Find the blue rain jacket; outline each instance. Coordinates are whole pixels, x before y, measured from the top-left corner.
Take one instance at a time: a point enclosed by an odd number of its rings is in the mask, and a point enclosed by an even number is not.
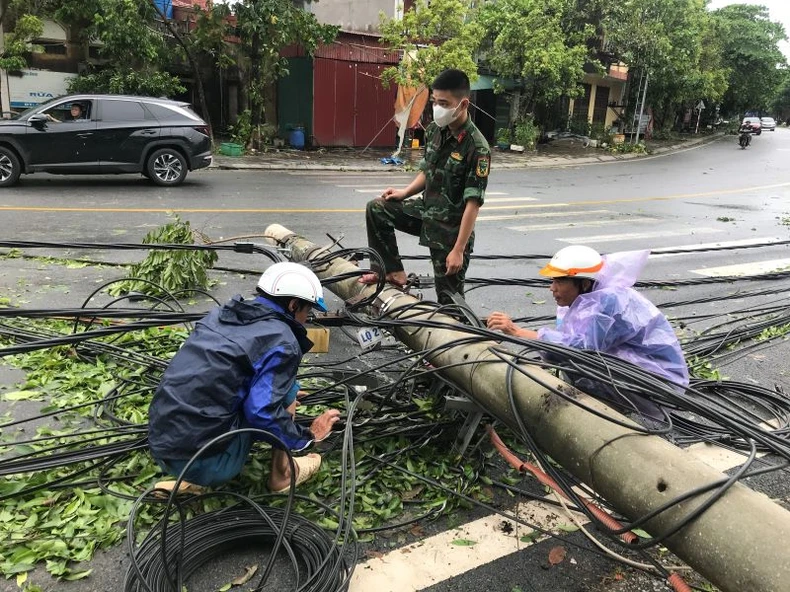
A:
[[[168,366],[149,407],[149,448],[156,459],[185,460],[214,438],[237,428],[251,427],[267,430],[279,438],[292,450],[304,450],[312,441],[312,435],[308,428],[296,425],[286,408],[294,400],[298,385],[296,378],[301,358],[312,346],[304,327],[273,302],[263,297],[248,301],[236,296],[226,304],[213,310],[200,321]],[[217,453],[228,444],[219,443]]]
[[[649,255],[649,251],[633,251],[611,254],[604,257],[604,265],[590,293],[579,295],[570,306],[558,308],[558,325],[555,329],[543,328],[538,330],[539,339],[545,341],[579,349],[600,351],[626,360],[682,386],[689,385],[688,369],[677,336],[665,316],[648,300],[632,288]]]

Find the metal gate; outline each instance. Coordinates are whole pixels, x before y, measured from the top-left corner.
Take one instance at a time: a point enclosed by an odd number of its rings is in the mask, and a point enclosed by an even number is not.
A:
[[[379,77],[388,64],[353,62],[315,57],[314,61],[313,100],[313,143],[318,146],[367,146],[390,147],[395,145],[396,129],[393,118],[396,89],[394,85],[385,91]]]

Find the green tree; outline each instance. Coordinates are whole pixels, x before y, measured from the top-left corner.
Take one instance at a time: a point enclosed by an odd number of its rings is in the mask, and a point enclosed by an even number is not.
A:
[[[778,46],[780,42],[788,38],[781,23],[770,21],[767,9],[763,6],[751,5],[731,5],[712,12],[718,40],[722,48],[722,60],[729,70],[728,87],[723,99],[723,109],[725,113],[734,114],[742,113],[748,110],[766,110],[774,99],[784,80],[782,67],[787,66],[785,58]]]
[[[778,122],[788,120],[790,119],[790,69],[787,68],[782,71],[783,77],[783,82],[779,88],[772,103],[772,111]]]
[[[243,0],[233,5],[233,11],[237,18],[237,28],[242,41],[241,48],[243,59],[240,64],[246,76],[246,86],[249,100],[251,123],[253,132],[249,143],[252,148],[261,148],[262,125],[267,121],[265,105],[267,94],[273,92],[277,80],[288,73],[287,59],[281,56],[281,51],[289,45],[298,44],[311,56],[320,44],[332,42],[340,29],[336,26],[320,24],[315,17],[291,0]]]
[[[475,55],[483,36],[483,28],[476,20],[476,13],[473,8],[474,2],[462,0],[433,0],[429,4],[422,0],[418,0],[400,19],[389,19],[382,13],[380,17],[381,42],[388,47],[400,51],[407,57],[396,66],[385,69],[382,73],[383,83],[387,86],[393,82],[404,85],[429,85],[438,74],[447,68],[456,68],[465,72],[471,80],[477,79],[477,66]]]
[[[58,0],[54,5],[53,17],[80,30],[83,39],[97,39],[100,43],[100,55],[106,64],[74,79],[68,89],[73,92],[98,92],[163,96],[171,96],[184,90],[177,77],[165,71],[171,53],[164,35],[155,25],[157,12],[149,0]]]
[[[11,32],[7,33],[4,38],[4,49],[0,57],[0,69],[9,70],[21,70],[27,66],[26,54],[30,51],[30,42],[41,35],[43,31],[43,22],[38,16],[24,12],[16,17],[14,27]]]
[[[584,26],[577,28],[565,27],[571,19],[574,7],[571,2],[563,0],[501,0],[483,5],[480,14],[480,22],[485,30],[485,40],[482,49],[486,65],[500,77],[513,78],[520,82],[524,99],[519,103],[522,116],[533,112],[536,106],[549,104],[563,95],[574,96],[578,94],[580,84],[584,75],[584,65],[591,60],[586,40],[592,33],[591,29]]]
[[[606,37],[622,60],[630,66],[634,77],[645,71],[649,77],[647,103],[652,106],[658,127],[664,127],[672,123],[674,114],[680,109],[704,99],[714,103],[720,99],[726,88],[726,67],[720,60],[720,49],[710,17],[705,8],[705,0],[622,0],[603,7],[603,27]],[[631,84],[631,105],[635,104],[635,84]]]

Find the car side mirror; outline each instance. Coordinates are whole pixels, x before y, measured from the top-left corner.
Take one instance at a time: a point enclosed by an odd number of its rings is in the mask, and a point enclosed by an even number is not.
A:
[[[38,113],[31,115],[28,119],[29,123],[36,124],[45,123],[48,121],[48,117],[42,113]]]

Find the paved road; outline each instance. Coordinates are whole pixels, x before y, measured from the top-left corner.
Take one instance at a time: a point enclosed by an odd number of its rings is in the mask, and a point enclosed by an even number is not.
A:
[[[643,278],[649,279],[680,278],[752,273],[790,267],[788,246],[769,244],[790,238],[785,217],[790,216],[789,130],[783,128],[756,138],[748,150],[739,150],[734,137],[668,156],[558,169],[497,172],[494,164],[487,200],[478,222],[477,254],[547,254],[571,243],[585,243],[607,252],[648,247],[654,251]],[[77,178],[42,176],[25,177],[18,187],[0,192],[4,239],[97,242],[139,241],[149,229],[165,222],[168,212],[175,211],[213,239],[260,235],[268,224],[278,222],[320,243],[328,242],[325,233],[344,236],[344,246],[364,245],[364,204],[388,185],[405,185],[412,175],[401,173],[319,173],[296,170],[289,172],[204,171],[190,176],[185,186],[166,190],[150,186],[145,180],[127,177]],[[463,527],[464,538],[479,537],[487,543],[468,549],[448,546],[441,532],[410,554],[373,560],[361,570],[352,590],[409,590],[432,584],[431,592],[484,589],[501,590],[597,590],[591,583],[613,573],[613,565],[579,553],[564,569],[545,574],[535,566],[544,565],[550,543],[540,543],[529,553],[516,553],[518,543],[494,534],[501,520],[483,516]],[[514,287],[472,289],[467,300],[481,315],[492,309],[503,309],[522,317],[552,313],[549,295]],[[733,362],[724,373],[770,386],[776,383],[790,388],[784,369],[771,362],[788,354],[785,344]],[[540,262],[473,262],[470,277],[534,277]],[[743,288],[739,287],[702,286],[675,292],[651,291],[650,297],[659,304]],[[744,246],[760,243],[760,248],[675,255],[661,253],[661,249],[710,245]],[[386,566],[403,575],[403,556],[411,566],[424,565],[419,586],[394,581]],[[222,255],[222,264],[258,269],[264,262],[242,255]],[[721,310],[721,303],[679,308],[673,314],[701,314]],[[777,497],[786,497],[785,483],[768,482],[760,486]],[[402,238],[403,254],[423,254],[413,238]],[[99,590],[88,584],[69,584],[68,591]],[[426,262],[414,262],[410,269],[424,274],[429,270]],[[104,571],[111,571],[117,556],[104,560]],[[772,285],[768,282],[753,282],[747,288]],[[231,285],[219,290],[236,291]],[[7,277],[0,285],[12,285]]]

